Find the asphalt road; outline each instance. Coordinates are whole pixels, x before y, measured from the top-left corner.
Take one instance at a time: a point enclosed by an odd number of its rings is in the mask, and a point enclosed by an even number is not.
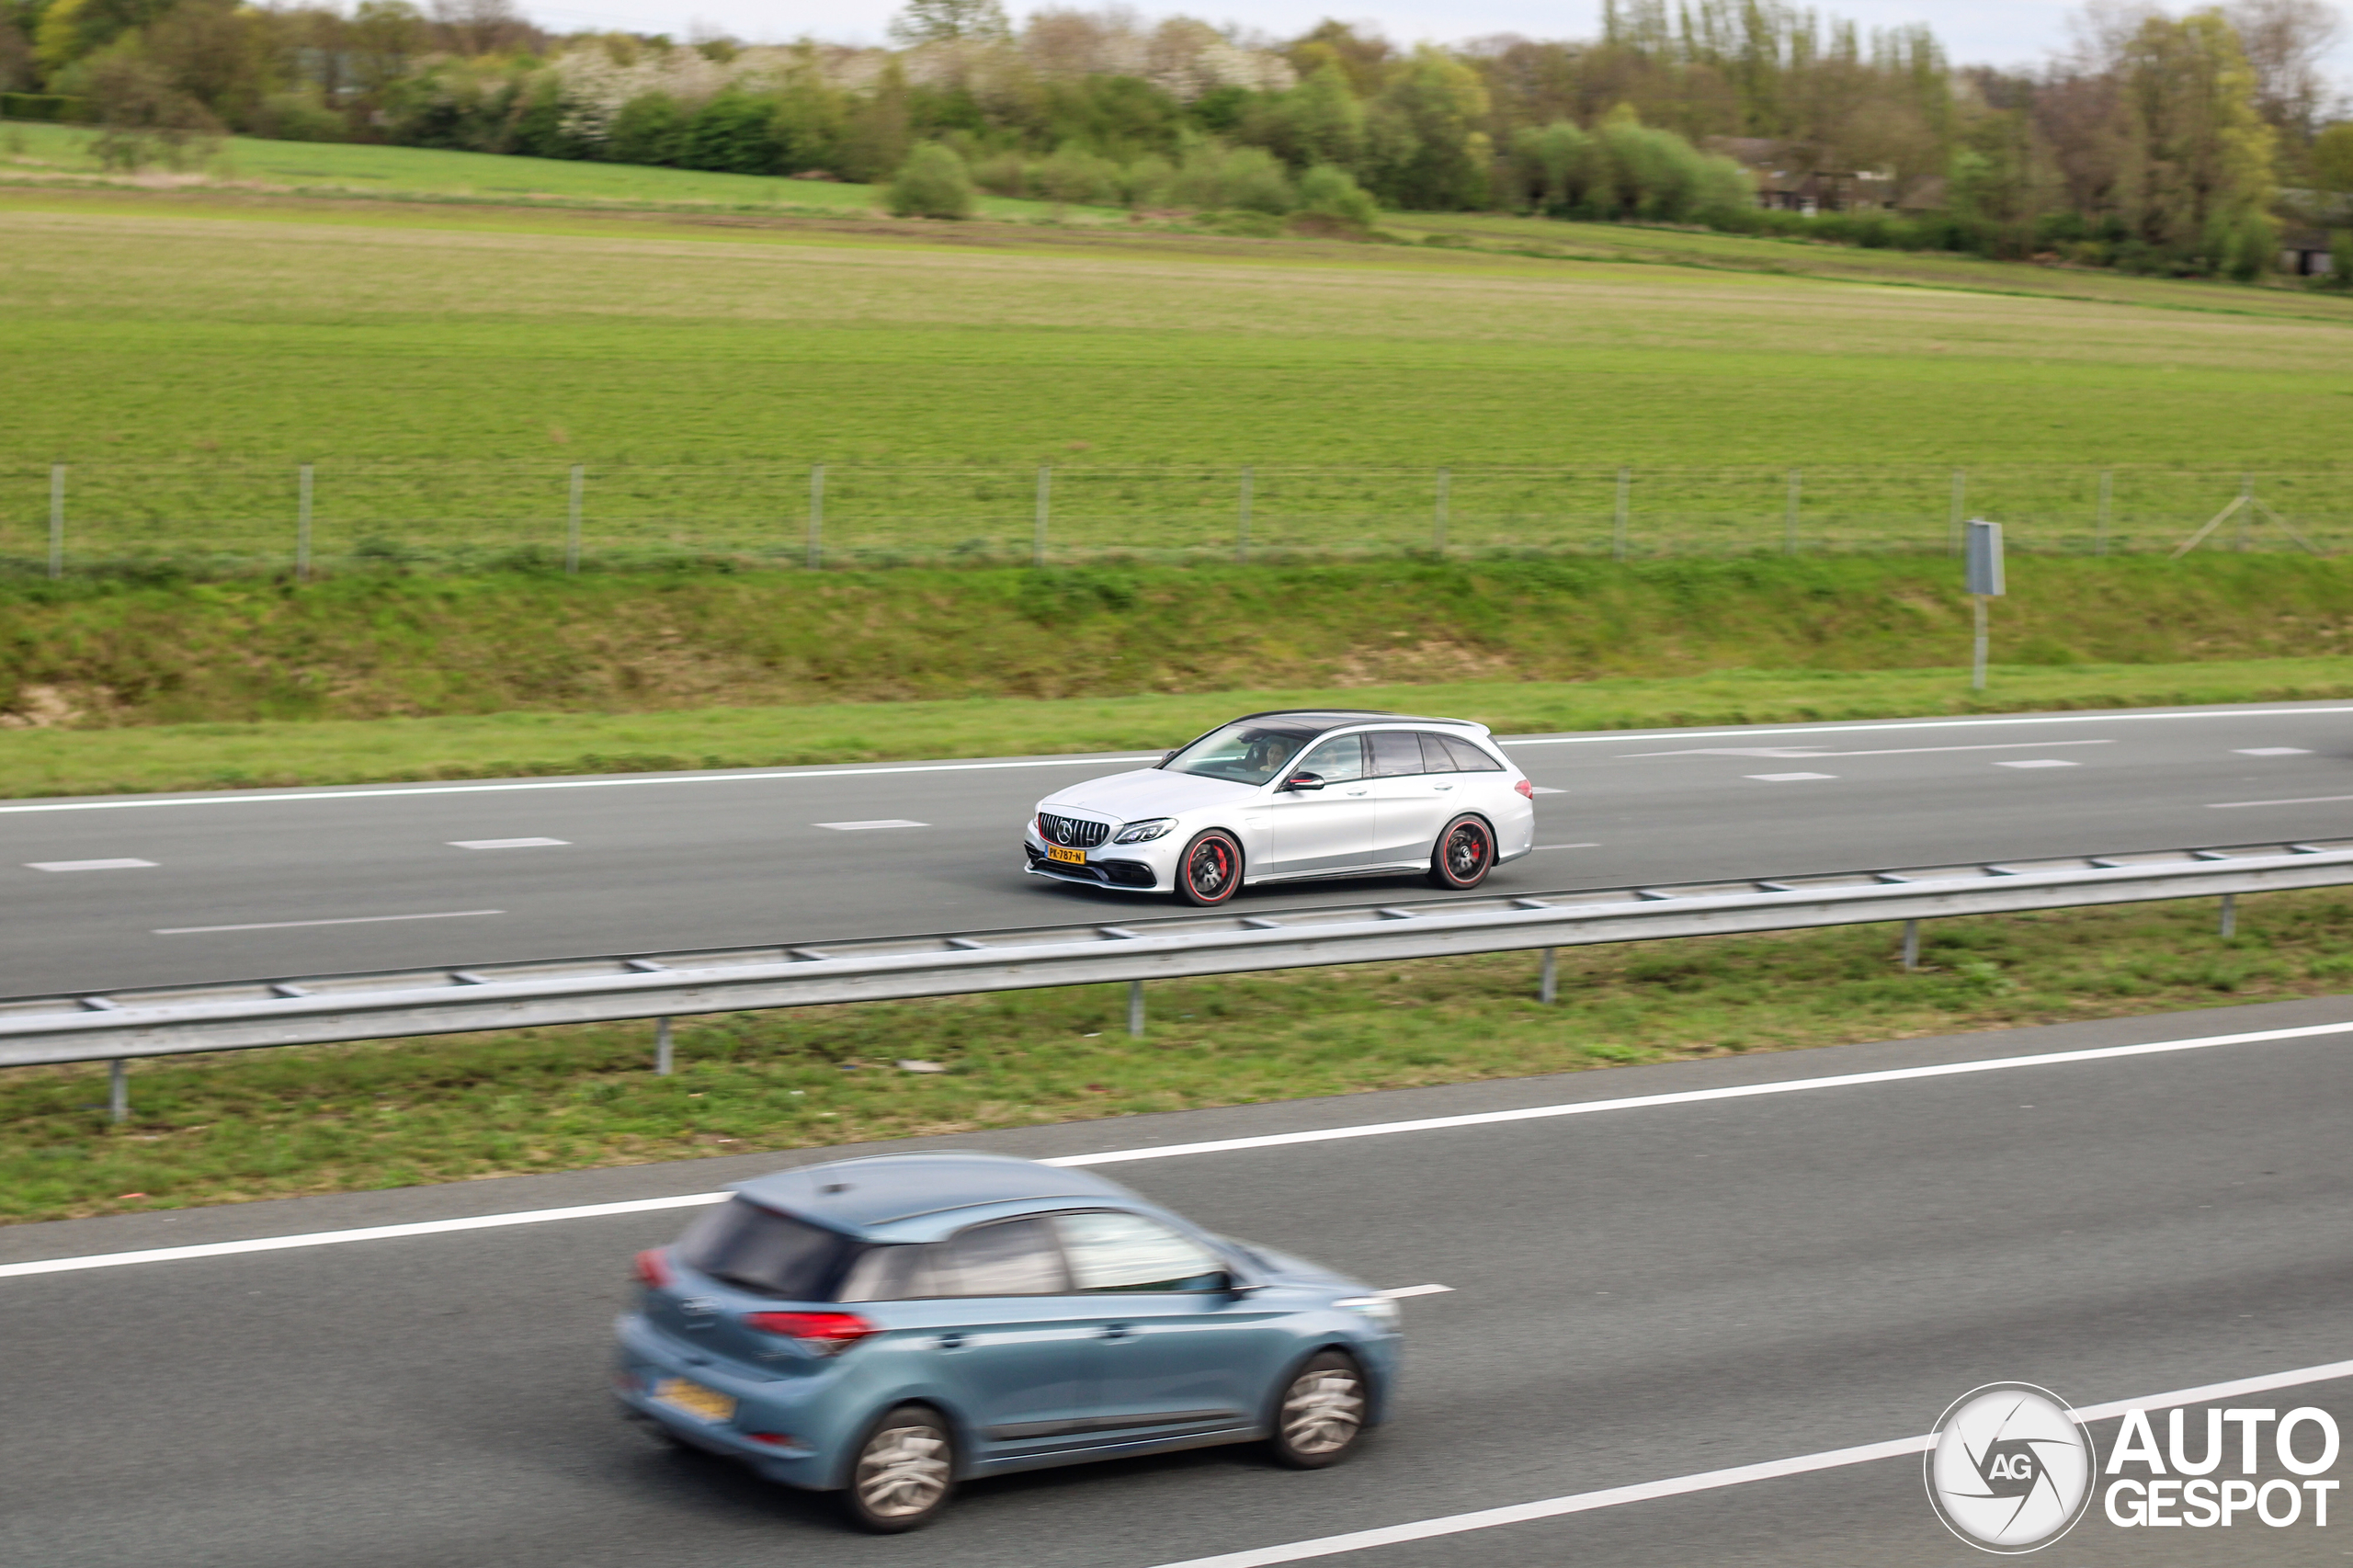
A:
[[[2084,1406],[2341,1361],[2353,1355],[2353,1170],[2346,1160],[2352,1028],[2328,1035],[1187,1155],[1105,1168],[1215,1228],[1305,1253],[1388,1287],[1442,1282],[1452,1292],[1406,1301],[1409,1370],[1396,1421],[1346,1466],[1298,1475],[1225,1449],[974,1484],[936,1529],[894,1540],[846,1534],[821,1502],[762,1485],[722,1461],[657,1450],[606,1408],[601,1358],[631,1253],[676,1233],[680,1214],[642,1213],[0,1279],[0,1562],[61,1568],[156,1562],[180,1568],[583,1568],[954,1563],[959,1568],[1139,1568],[1914,1436],[1979,1383],[2026,1380]],[[1947,1535],[1924,1501],[1918,1460],[1907,1457],[1328,1558],[1364,1568],[1972,1563],[1984,1560]],[[1772,1082],[2353,1019],[2353,999],[2337,999],[975,1135],[959,1142],[1044,1156]],[[0,1263],[691,1192],[784,1161],[755,1156],[0,1231]],[[2095,1514],[2039,1561],[2065,1564],[2341,1563],[2353,1550],[2353,1506],[2340,1491],[2329,1526],[2126,1531]],[[2243,1402],[2280,1411],[2314,1403],[2353,1426],[2353,1387],[2340,1379]]]
[[[1044,793],[1139,760],[1096,756],[456,785],[0,803],[0,995],[108,988],[1055,923],[1087,905],[1131,914],[1153,900],[1043,882],[1019,870],[1018,827]],[[2343,835],[2353,820],[2353,709],[2339,703],[1515,738],[1509,750],[1540,788],[1537,853],[1498,872],[1492,886],[1520,892]],[[1274,907],[1431,892],[1415,878],[1254,890],[1243,897]]]

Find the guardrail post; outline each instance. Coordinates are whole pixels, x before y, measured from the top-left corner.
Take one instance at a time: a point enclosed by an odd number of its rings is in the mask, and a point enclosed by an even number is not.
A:
[[[2219,927],[2219,936],[2223,938],[2230,938],[2235,935],[2235,893],[2222,894]]]
[[[119,1124],[126,1120],[129,1113],[127,1078],[127,1063],[123,1059],[116,1058],[109,1062],[109,1093],[108,1107],[110,1122]]]
[[[1915,919],[1904,921],[1902,949],[1902,962],[1904,969],[1908,971],[1918,969],[1920,922]]]
[[[656,1042],[656,1075],[672,1076],[674,1066],[672,1019],[666,1016],[657,1019]]]
[[[1549,1006],[1555,1002],[1557,994],[1557,949],[1553,948],[1541,949],[1541,961],[1539,999],[1540,1004]]]
[[[1129,982],[1127,1029],[1131,1037],[1142,1037],[1145,1032],[1145,1018],[1143,987],[1142,980]]]

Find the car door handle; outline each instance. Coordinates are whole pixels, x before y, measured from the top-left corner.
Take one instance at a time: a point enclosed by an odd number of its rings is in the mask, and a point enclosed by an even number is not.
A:
[[[962,1348],[967,1343],[965,1334],[956,1331],[950,1331],[940,1334],[938,1339],[938,1348],[949,1351]]]
[[[1437,784],[1432,786],[1433,790],[1438,792],[1444,792],[1451,790],[1455,786],[1449,784]]]
[[[1098,1336],[1106,1340],[1116,1341],[1123,1340],[1132,1336],[1134,1332],[1131,1325],[1120,1324],[1104,1324],[1098,1331]]]
[[[1354,789],[1345,791],[1351,796],[1362,796],[1369,792],[1367,789]]]

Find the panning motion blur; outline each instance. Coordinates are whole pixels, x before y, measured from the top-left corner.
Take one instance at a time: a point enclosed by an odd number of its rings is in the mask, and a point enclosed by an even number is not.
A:
[[[1533,786],[1496,750],[1486,727],[1465,721],[1345,710],[1286,710],[1250,715],[1223,725],[1167,755],[1158,765],[1071,786],[1040,801],[1024,835],[1027,870],[1048,878],[1141,892],[1168,891],[1197,905],[1222,904],[1245,884],[1421,869],[1438,886],[1459,892],[1477,886],[1495,866],[1518,858],[1534,846]]]
[[[1105,1178],[1004,1156],[947,1151],[841,1160],[743,1182],[672,1245],[639,1255],[640,1301],[620,1322],[615,1390],[627,1414],[671,1440],[735,1458],[774,1482],[838,1493],[852,1520],[869,1529],[895,1533],[929,1521],[965,1478],[1210,1445],[1259,1440],[1277,1463],[1316,1469],[1341,1460],[1384,1414],[1399,1363],[1398,1310],[1388,1297],[1304,1261],[1209,1233]]]

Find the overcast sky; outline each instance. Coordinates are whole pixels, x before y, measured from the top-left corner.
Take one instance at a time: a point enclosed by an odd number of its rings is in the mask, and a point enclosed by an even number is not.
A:
[[[1394,40],[1450,42],[1505,31],[1547,39],[1591,37],[1598,31],[1599,0],[1569,0],[1563,6],[1534,0],[1390,0],[1371,5],[1357,0],[1265,0],[1240,13],[1226,8],[1231,0],[1199,0],[1199,4],[1136,5],[1146,17],[1183,12],[1222,24],[1232,21],[1277,37],[1296,35],[1329,15],[1370,22]],[[584,0],[587,8],[519,0],[532,19],[551,28],[608,28],[666,32],[682,39],[700,29],[756,42],[789,41],[804,34],[839,42],[880,43],[900,0]],[[1927,22],[1957,63],[2032,64],[2066,41],[2064,20],[2075,0],[1830,0],[1819,9],[1873,27]],[[2334,62],[2339,75],[2353,74],[2353,41]],[[1034,6],[1010,0],[1006,8],[1017,20]],[[1074,8],[1092,8],[1091,0],[1078,0]]]

